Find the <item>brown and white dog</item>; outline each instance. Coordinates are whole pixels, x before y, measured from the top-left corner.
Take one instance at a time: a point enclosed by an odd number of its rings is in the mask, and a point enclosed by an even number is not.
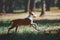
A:
[[[12,20],[11,23],[12,24],[10,28],[9,27],[8,32],[15,27],[16,27],[15,31],[17,32],[18,26],[25,25],[23,26],[28,25],[29,25],[36,29],[38,31],[40,31],[36,28],[37,26],[37,24],[35,23],[33,23],[33,17],[37,17],[36,16],[33,12],[29,11],[29,13],[28,17],[27,17],[24,19],[20,19]]]

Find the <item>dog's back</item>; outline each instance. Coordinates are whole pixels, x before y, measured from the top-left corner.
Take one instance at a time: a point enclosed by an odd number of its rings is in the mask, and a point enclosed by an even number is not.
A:
[[[10,21],[12,22],[12,25],[29,25],[31,22],[31,20],[27,18],[23,19],[18,19]]]

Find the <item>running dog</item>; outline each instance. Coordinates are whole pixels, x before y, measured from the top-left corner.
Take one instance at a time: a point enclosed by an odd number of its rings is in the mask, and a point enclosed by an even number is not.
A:
[[[27,17],[24,19],[16,19],[11,21],[11,25],[12,24],[10,28],[9,27],[8,32],[10,32],[10,30],[14,28],[15,27],[16,27],[15,31],[17,32],[18,26],[20,26],[25,25],[23,26],[28,25],[30,25],[31,26],[38,31],[39,31],[37,28],[37,24],[35,23],[33,23],[33,17],[37,17],[36,16],[34,13],[34,12],[29,11],[29,13],[28,17]]]

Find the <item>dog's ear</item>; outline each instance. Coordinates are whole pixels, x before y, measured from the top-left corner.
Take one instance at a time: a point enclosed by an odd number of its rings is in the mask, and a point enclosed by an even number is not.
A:
[[[37,15],[35,15],[35,13],[31,11],[29,11],[29,14],[33,15],[33,17],[37,17]]]
[[[29,14],[32,14],[32,11],[29,10]]]
[[[34,15],[34,12],[30,11],[29,10],[29,14]]]

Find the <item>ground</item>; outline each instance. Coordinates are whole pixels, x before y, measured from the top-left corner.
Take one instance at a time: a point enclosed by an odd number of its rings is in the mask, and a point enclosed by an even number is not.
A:
[[[46,13],[42,16],[40,16],[40,12],[36,12],[34,13],[38,16],[37,17],[33,19],[36,20],[58,20],[56,21],[60,20],[60,12],[44,12]],[[6,19],[10,20],[19,19],[23,19],[27,17],[28,15],[28,13],[14,13],[16,14],[12,13],[1,13],[0,16],[0,20],[6,20]],[[60,27],[59,26],[51,27],[53,26],[45,28],[43,29],[46,30],[50,30],[55,29],[59,29]],[[41,29],[41,28],[40,27],[40,29]]]
[[[45,14],[43,16],[40,16],[40,12],[35,12],[36,15],[38,16],[36,18],[34,18],[35,20],[42,20],[42,19],[47,19],[47,20],[59,20],[60,19],[60,12],[45,12]],[[0,13],[0,20],[3,20],[3,19],[10,19],[11,20],[11,19],[23,19],[26,18],[28,16],[28,13]],[[40,16],[40,17],[39,16]]]
[[[14,14],[13,13],[0,13],[0,40],[60,40],[60,12],[45,12],[45,14],[43,16],[40,16],[40,12],[35,12],[35,13],[38,16],[37,18],[34,18],[34,22],[36,22],[38,24],[38,27],[40,29],[40,31],[37,31],[33,28],[28,26],[19,26],[18,31],[17,32],[14,32],[14,29],[10,31],[10,33],[8,35],[7,31],[10,25],[11,26],[9,23],[10,20],[14,20],[14,19],[23,19],[28,16],[28,13],[14,13]],[[57,29],[59,29],[57,30]],[[39,17],[40,16],[40,17]],[[44,31],[44,32],[43,31]],[[58,31],[58,32],[57,32]]]

